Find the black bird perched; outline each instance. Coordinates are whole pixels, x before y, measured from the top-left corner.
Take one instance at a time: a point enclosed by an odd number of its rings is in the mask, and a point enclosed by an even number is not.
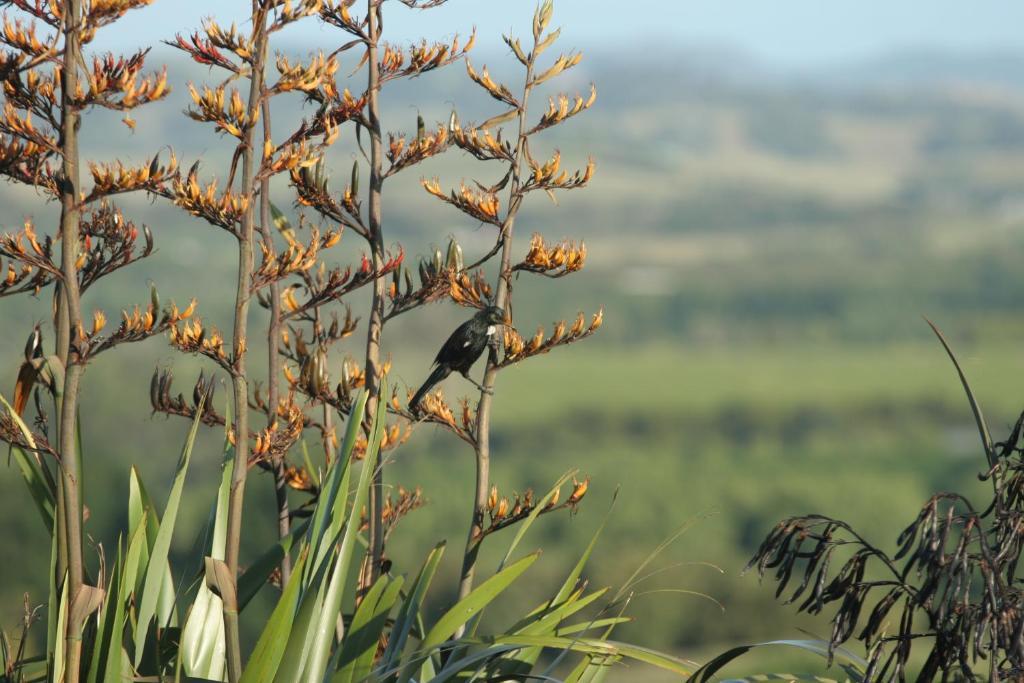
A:
[[[484,387],[469,376],[470,369],[486,348],[491,337],[505,321],[504,310],[495,306],[488,306],[478,312],[469,320],[458,327],[445,342],[438,353],[433,364],[437,365],[409,403],[411,409],[417,413],[420,401],[435,385],[445,379],[453,372],[458,372],[483,391]]]

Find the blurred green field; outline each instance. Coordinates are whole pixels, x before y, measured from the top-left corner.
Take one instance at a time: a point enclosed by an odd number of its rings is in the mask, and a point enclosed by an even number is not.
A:
[[[593,528],[617,487],[620,499],[591,576],[600,584],[621,582],[658,542],[691,517],[701,518],[659,564],[710,562],[724,572],[688,564],[660,575],[648,588],[680,587],[710,594],[725,604],[725,614],[707,601],[692,596],[656,594],[636,600],[641,617],[630,633],[686,653],[744,639],[775,637],[801,626],[823,632],[823,621],[793,620],[791,610],[773,603],[770,588],[740,573],[751,551],[777,519],[809,511],[843,517],[885,546],[934,490],[957,487],[971,494],[984,492],[973,476],[981,462],[969,410],[952,368],[937,343],[860,349],[825,347],[813,350],[776,349],[680,352],[672,348],[640,348],[626,354],[595,350],[539,362],[503,377],[501,401],[518,408],[499,411],[496,463],[497,480],[514,487],[541,486],[574,465],[594,478],[587,501],[576,520],[548,520],[537,540],[553,556],[565,551],[565,561],[580,544],[581,526]],[[456,525],[465,513],[464,502],[437,493],[453,473],[471,477],[471,462],[443,438],[425,448],[398,456],[394,470],[399,481],[424,484],[433,512]],[[965,357],[966,368],[996,430],[1008,424],[1017,408],[1014,388],[1022,360],[1009,346],[975,347]],[[429,543],[432,522],[424,517],[410,519],[402,533]],[[562,562],[548,556],[546,566],[552,582]]]
[[[503,492],[532,487],[540,491],[571,467],[592,478],[591,489],[577,514],[546,517],[523,547],[543,547],[546,554],[532,571],[532,586],[554,586],[605,514],[617,490],[618,500],[588,575],[593,584],[619,586],[659,542],[688,520],[694,525],[652,568],[666,570],[641,585],[631,608],[637,619],[621,635],[698,659],[732,643],[825,630],[825,620],[799,619],[772,598],[772,587],[740,573],[753,548],[778,518],[811,511],[843,517],[886,547],[932,491],[954,487],[981,494],[975,475],[980,459],[969,411],[951,366],[937,343],[912,343],[866,348],[681,349],[663,345],[621,350],[597,346],[549,356],[503,375],[496,407],[494,479]],[[438,540],[448,539],[454,551],[464,536],[469,502],[464,492],[474,474],[471,456],[452,437],[426,427],[394,455],[387,481],[422,488],[430,504],[404,521],[390,544],[396,571],[413,572],[424,555]],[[86,482],[94,543],[112,547],[108,529],[124,512],[113,508],[126,488],[124,462],[132,461],[142,468],[155,491],[162,491],[160,473],[173,467],[173,448],[113,454],[91,453],[110,477]],[[1015,389],[1024,361],[1013,346],[1002,344],[962,348],[964,365],[998,435],[1019,407]],[[7,620],[14,619],[13,600],[23,589],[40,596],[46,556],[26,492],[9,478],[2,504],[12,534],[23,547],[18,564],[6,566]],[[214,438],[208,438],[190,481],[182,529],[198,529],[208,509],[219,450]],[[264,525],[264,543],[269,539],[270,481],[257,473],[251,490],[249,526]],[[131,442],[156,431],[173,443],[183,435],[184,424],[156,420],[121,432]],[[504,531],[490,541],[488,560],[496,564],[513,533]],[[793,664],[791,657],[746,661],[751,672],[773,663]],[[725,609],[698,595],[656,592],[677,587],[714,597]],[[87,415],[112,409],[106,400],[88,403]],[[444,569],[451,579],[457,570],[456,552],[449,553]],[[179,552],[187,551],[193,540],[185,535],[176,541]],[[448,393],[465,390],[458,380],[448,380]],[[104,437],[88,429],[86,447]],[[111,393],[112,387],[93,387],[92,395]],[[437,609],[443,609],[444,595],[435,595]],[[530,601],[529,591],[509,598]]]

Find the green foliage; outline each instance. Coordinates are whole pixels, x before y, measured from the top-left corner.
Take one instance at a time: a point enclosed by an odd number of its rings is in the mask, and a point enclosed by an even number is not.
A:
[[[34,502],[48,531],[53,530],[56,488],[55,484],[49,470],[43,467],[38,458],[28,454],[22,448],[12,445],[9,450],[20,470]],[[22,419],[13,409],[6,399],[0,393],[0,402],[15,422],[29,445],[34,447],[34,440],[31,432]]]
[[[976,680],[986,675],[993,680],[1017,677],[1024,662],[1024,648],[1017,636],[1024,626],[1019,607],[1021,596],[1017,578],[1022,547],[1018,539],[1022,505],[1020,493],[1024,480],[1023,413],[1016,421],[1005,441],[994,442],[975,392],[947,339],[931,321],[927,321],[954,366],[973,415],[984,455],[984,467],[978,478],[992,487],[980,502],[959,491],[933,493],[906,527],[901,524],[889,532],[896,536],[896,551],[887,551],[844,521],[817,512],[785,518],[769,532],[747,566],[764,578],[768,573],[777,584],[776,596],[796,605],[796,611],[816,614],[831,611],[829,638],[819,641],[777,641],[730,649],[712,659],[693,676],[698,683],[709,680],[725,666],[755,648],[770,645],[794,645],[824,657],[831,668],[836,663],[857,681],[904,680],[913,666],[919,680],[948,679]],[[856,658],[844,646],[852,640],[860,641],[867,659]]]
[[[179,651],[182,669],[186,675],[211,680],[223,680],[225,673],[225,656],[226,648],[221,599],[204,582],[200,582],[182,630]],[[212,533],[207,551],[209,557],[219,560],[224,560],[226,538],[227,502],[233,467],[233,453],[228,449],[222,465],[222,473],[211,521]],[[261,585],[267,579],[264,575]],[[275,559],[275,565],[280,561]]]
[[[609,589],[590,590],[582,577],[600,534],[600,528],[566,576],[543,604],[518,614],[503,609],[501,620],[506,626],[494,630],[488,621],[481,631],[453,641],[453,635],[514,587],[540,558],[538,551],[513,559],[530,522],[511,541],[495,573],[485,578],[465,597],[435,617],[429,608],[431,588],[444,553],[444,543],[432,548],[412,582],[386,573],[362,595],[356,595],[355,548],[362,542],[359,530],[380,447],[386,404],[380,401],[366,449],[358,461],[355,447],[365,405],[365,393],[358,396],[341,449],[323,476],[324,486],[307,525],[297,528],[290,542],[277,545],[270,558],[288,551],[296,560],[293,571],[257,641],[241,679],[247,683],[259,681],[355,683],[370,680],[395,682],[460,680],[470,675],[526,677],[542,670],[547,677],[564,658],[578,658],[580,671],[603,670],[616,661],[629,659],[683,675],[691,670],[689,663],[655,651],[609,639],[613,628],[629,620],[609,610],[618,610],[622,592],[601,609]],[[195,679],[222,681],[225,675],[225,640],[217,578],[197,583],[194,591],[173,592],[168,557],[197,435],[198,417],[187,436],[161,520],[135,470],[131,469],[126,534],[119,540],[99,610],[87,625],[83,663],[87,683],[113,683],[131,676],[166,675],[178,670]],[[231,479],[232,456],[228,448],[200,550],[216,561],[223,555],[226,495]],[[43,658],[8,651],[6,635],[0,633],[0,654],[7,658],[10,671],[30,671],[46,663]],[[49,662],[58,676],[62,662],[63,639],[57,638]],[[182,630],[168,628],[178,608],[189,605]],[[247,581],[266,585],[265,569],[252,568]],[[62,623],[67,612],[66,593],[59,602],[56,619]],[[572,473],[563,475],[542,501],[550,498]],[[160,604],[168,589],[173,598],[167,611]],[[553,653],[547,664],[540,664],[544,652]]]
[[[706,683],[716,680],[715,675],[736,659],[756,649],[773,648],[794,648],[817,656],[842,670],[851,681],[863,681],[868,664],[864,659],[843,648],[831,648],[827,642],[814,640],[776,640],[731,648],[712,659],[695,672],[690,680],[694,683]],[[788,676],[781,677],[785,680],[800,680],[800,677]],[[756,680],[772,680],[773,677],[758,676]],[[814,680],[824,680],[815,675]]]
[[[134,665],[138,667],[145,652],[146,637],[152,620],[156,617],[155,629],[168,627],[173,614],[173,608],[157,610],[162,596],[169,595],[173,587],[168,561],[169,551],[185,480],[198,430],[204,398],[194,419],[182,452],[162,519],[150,546],[141,593],[139,595],[139,609],[134,637],[135,646]],[[144,489],[140,488],[143,504],[147,508],[142,513],[144,520],[156,517],[156,513],[146,499]],[[138,535],[139,528],[132,535]]]

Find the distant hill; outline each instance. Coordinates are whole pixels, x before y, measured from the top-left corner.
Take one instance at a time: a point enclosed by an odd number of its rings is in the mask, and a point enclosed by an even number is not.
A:
[[[1024,52],[1004,51],[973,53],[968,52],[954,53],[931,50],[905,50],[880,56],[839,69],[831,74],[816,74],[818,78],[827,81],[833,80],[862,87],[897,86],[931,87],[968,86],[992,86],[1024,91]]]
[[[572,311],[580,294],[605,302],[640,297],[648,304],[624,306],[623,337],[634,323],[651,327],[650,335],[695,335],[701,330],[760,324],[782,315],[787,331],[804,324],[825,325],[827,333],[872,338],[904,335],[892,322],[938,304],[997,316],[1016,307],[1024,288],[1003,247],[1024,219],[1024,78],[1024,53],[967,55],[902,53],[830,70],[783,71],[732,50],[665,48],[652,60],[630,50],[589,54],[558,86],[573,94],[597,84],[598,98],[593,110],[537,138],[534,154],[560,150],[568,168],[595,157],[598,169],[591,190],[561,194],[557,210],[542,196],[527,205],[523,230],[588,239],[593,277],[559,289]],[[170,144],[186,166],[201,156],[203,177],[224,176],[231,144],[180,113],[189,104],[185,82],[209,80],[208,70],[163,47],[149,58],[154,65],[167,61],[175,91],[167,101],[139,112],[134,135],[109,112],[86,122],[84,150],[95,158],[143,159]],[[425,195],[418,179],[436,175],[446,187],[475,176],[494,179],[495,169],[453,151],[390,180],[385,218],[390,239],[401,241],[412,258],[453,234],[471,251],[488,248],[490,233]],[[497,105],[456,66],[412,80],[384,93],[387,130],[411,130],[418,111],[429,120],[445,120],[455,104],[466,122],[495,114]],[[196,221],[165,205],[127,199],[156,230],[160,255],[155,268],[185,268],[201,283],[232,259],[229,253],[209,248],[212,238]],[[27,188],[0,185],[7,222],[49,215]],[[326,159],[336,175],[344,175],[358,156],[350,127]],[[480,52],[473,61],[512,85],[517,74],[505,54]],[[276,140],[306,111],[297,96],[273,112]],[[891,286],[900,304],[890,309],[872,307],[881,284]],[[935,273],[961,273],[955,301],[947,296]],[[293,199],[283,179],[274,186],[274,202],[287,208]],[[339,74],[355,66],[348,58]],[[1002,282],[997,296],[989,282]]]

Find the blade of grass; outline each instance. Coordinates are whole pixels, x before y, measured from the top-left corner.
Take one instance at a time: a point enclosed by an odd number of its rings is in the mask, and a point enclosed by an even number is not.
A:
[[[400,660],[414,622],[419,614],[427,592],[436,572],[444,553],[446,544],[442,541],[429,553],[414,582],[409,594],[403,602],[390,634],[387,647],[381,659],[380,665],[383,670],[397,665]]]
[[[498,566],[498,571],[505,567],[518,545],[546,507],[563,485],[579,471],[574,469],[562,475],[545,495],[539,500],[525,520],[518,525],[517,532]],[[470,627],[466,630],[470,635],[474,635],[482,613],[470,622]],[[463,635],[459,632],[455,632],[456,636]]]
[[[562,475],[548,492],[540,499],[531,512],[524,521],[517,526],[517,532],[503,558],[499,564],[498,568],[499,572],[508,562],[518,545],[559,489],[573,476],[579,471],[574,469]]]
[[[553,599],[551,604],[557,604],[567,598],[575,588],[596,546],[598,541],[606,526],[613,510],[618,496],[618,488],[613,494],[611,503],[601,522],[584,551],[568,575]]]
[[[42,466],[37,458],[30,455],[20,448],[12,446],[10,450],[20,470],[34,502],[49,533],[53,528],[54,510],[56,503],[56,497],[55,488],[51,479],[46,475]],[[35,442],[31,431],[22,419],[13,409],[4,396],[0,393],[0,402],[18,427],[30,448],[35,448]]]
[[[373,667],[373,660],[392,609],[399,597],[404,580],[402,577],[393,578],[387,575],[382,575],[366,594],[356,610],[341,647],[338,662],[338,671],[331,679],[331,683],[355,683],[364,680]]]
[[[949,344],[939,329],[926,317],[925,320],[939,340],[956,369],[972,410],[983,446],[985,450],[990,468],[995,466],[996,462],[995,452],[989,430],[981,408],[971,388],[964,372]]]
[[[529,615],[533,616],[564,602],[571,596],[576,589],[583,571],[593,552],[614,508],[618,493],[617,488],[608,509],[599,526],[593,535],[588,545],[572,569],[567,576],[559,590],[549,603]],[[528,673],[539,659],[542,652],[542,648],[533,648],[517,652],[507,659],[508,665],[501,668],[502,672],[510,675]],[[548,623],[547,633],[553,633],[559,622]]]
[[[610,659],[602,656],[586,655],[581,661],[577,667],[565,678],[564,683],[601,683],[607,676],[613,667],[619,660],[614,658]]]
[[[101,681],[105,683],[122,683],[122,662],[124,654],[123,637],[127,620],[127,606],[135,587],[141,551],[146,544],[145,529],[140,526],[133,537],[129,540],[127,551],[123,556],[120,540],[118,546],[118,559],[114,567],[108,589],[106,604],[99,618],[98,639],[93,652],[89,681]]]
[[[581,590],[571,596],[558,605],[532,619],[527,623],[518,625],[511,630],[514,634],[533,635],[541,635],[551,633],[555,630],[560,622],[585,608],[608,592],[608,588],[602,588],[584,596]]]
[[[618,641],[607,640],[598,638],[564,638],[556,636],[530,636],[516,635],[499,636],[493,639],[494,644],[515,644],[557,649],[567,649],[610,657],[623,657],[655,666],[668,671],[682,675],[689,675],[692,670],[694,663],[652,649]]]
[[[48,579],[47,623],[47,633],[46,652],[48,657],[54,652],[57,640],[59,640],[57,626],[59,609],[57,590],[58,536],[55,517],[51,531],[51,552]]]
[[[121,683],[122,679],[121,674],[123,655],[122,638],[128,619],[127,609],[136,585],[138,572],[141,568],[140,561],[142,552],[146,545],[145,528],[140,526],[134,536],[130,538],[124,564],[124,573],[119,586],[119,592],[113,599],[117,600],[114,616],[113,632],[115,636],[110,645],[116,644],[108,653],[106,670],[105,683]]]
[[[300,595],[302,571],[309,556],[308,552],[304,551],[300,553],[291,577],[258,640],[252,655],[241,677],[241,683],[266,683],[274,680],[292,632]]]
[[[135,632],[135,642],[136,648],[134,662],[136,668],[141,661],[145,648],[144,646],[150,623],[155,616],[165,577],[170,546],[185,480],[205,401],[205,395],[200,401],[196,409],[196,415],[181,454],[166,506],[148,562],[140,601]]]
[[[312,632],[317,616],[323,608],[323,587],[327,580],[329,564],[324,563],[306,588],[302,597],[289,634],[285,638],[285,648],[273,680],[277,683],[293,683],[299,680],[302,672],[308,660],[308,655],[312,641]]]
[[[420,646],[404,663],[398,678],[398,683],[409,683],[417,669],[430,665],[430,679],[434,678],[431,661],[431,655],[444,644],[469,642],[471,640],[449,641],[448,637],[502,593],[538,559],[541,554],[537,551],[513,563],[482,583],[446,612],[423,637]],[[420,679],[427,680],[422,674]],[[453,657],[458,658],[457,652]],[[449,670],[446,664],[445,671]]]
[[[554,635],[561,637],[567,636],[582,632],[610,627],[625,623],[630,623],[634,620],[629,617],[606,617],[608,618],[596,619],[565,626],[560,626],[555,630]]]
[[[222,600],[202,581],[199,586],[182,630],[179,651],[185,673],[189,676],[213,680],[223,680],[226,667],[226,647]],[[222,475],[213,512],[213,526],[208,553],[214,559],[223,560],[225,551],[228,496],[233,468],[233,452],[228,448],[222,466]]]
[[[714,676],[724,667],[739,657],[757,648],[792,647],[817,655],[827,660],[834,656],[836,662],[854,681],[862,681],[867,662],[844,648],[836,648],[831,651],[827,642],[815,640],[777,640],[739,646],[722,653],[696,670],[688,681],[695,683],[703,683],[717,680]]]
[[[64,670],[65,662],[64,649],[66,641],[62,636],[65,632],[67,627],[68,605],[68,582],[66,573],[61,583],[62,587],[61,595],[58,604],[58,616],[56,624],[56,632],[58,635],[55,642],[53,658],[53,681],[62,681],[64,677]]]
[[[511,564],[483,582],[466,597],[451,608],[437,621],[424,638],[422,647],[426,649],[432,648],[445,641],[456,629],[489,604],[506,589],[540,557],[540,552],[536,551]]]
[[[310,576],[318,571],[321,563],[329,548],[323,541],[334,521],[343,515],[344,505],[336,510],[336,498],[340,495],[347,495],[347,489],[341,485],[343,477],[349,470],[350,455],[353,450],[363,416],[367,398],[365,390],[358,395],[349,417],[345,435],[339,453],[327,474],[311,519],[307,540],[314,557],[307,569],[307,584]],[[335,538],[336,532],[328,537]]]
[[[566,638],[555,636],[533,636],[511,634],[487,638],[470,638],[467,642],[485,645],[487,648],[450,663],[430,683],[441,683],[459,677],[478,662],[493,658],[498,654],[520,647],[538,647],[559,650],[569,650],[579,653],[606,658],[625,658],[651,665],[682,676],[690,676],[693,667],[693,663],[651,649],[620,642],[595,638]]]
[[[361,510],[367,502],[384,430],[387,405],[386,401],[378,401],[377,407],[353,502],[337,554],[333,571],[324,598],[323,609],[318,616],[304,676],[305,683],[321,683],[325,673],[346,583],[348,579],[359,531]],[[353,457],[354,448],[346,454],[350,461]],[[386,395],[386,383],[382,383],[382,395]],[[339,520],[341,515],[336,513],[335,518]]]
[[[98,612],[94,640],[91,646],[85,648],[89,664],[86,679],[87,683],[96,683],[101,680],[105,681],[106,677],[104,673],[109,663],[109,653],[114,650],[112,646],[114,623],[114,613],[118,599],[124,560],[123,537],[119,535],[117,546],[117,556],[111,571],[107,592],[108,597]],[[120,642],[115,652],[120,656]]]
[[[698,521],[707,517],[707,513],[702,513],[689,518],[664,540],[650,553],[642,561],[622,586],[616,593],[613,599],[613,603],[619,602],[631,589],[635,581],[649,564],[684,534]]]
[[[293,526],[288,535],[276,542],[245,570],[238,580],[238,589],[239,611],[243,610],[251,600],[268,582],[269,577],[280,564],[285,554],[290,552],[296,541],[308,532],[309,523],[307,519],[301,524]]]

